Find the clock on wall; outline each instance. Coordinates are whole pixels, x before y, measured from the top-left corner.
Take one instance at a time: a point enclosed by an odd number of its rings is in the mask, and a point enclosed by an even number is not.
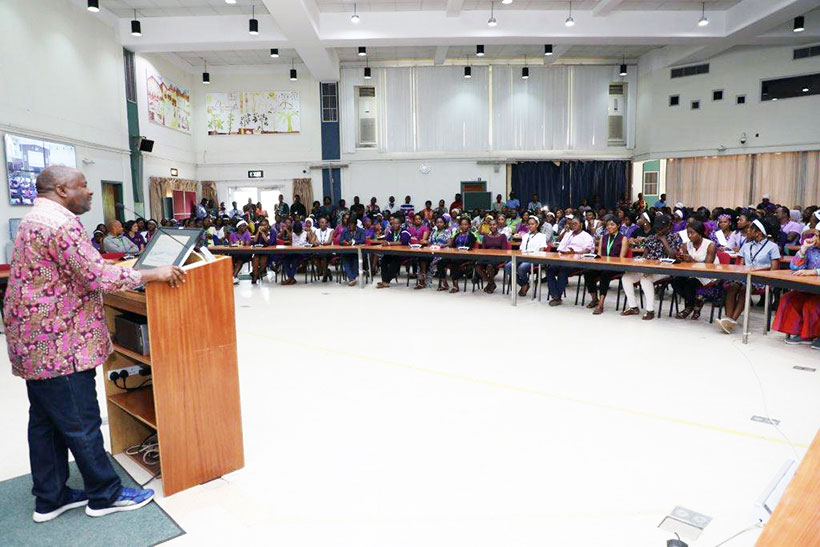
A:
[[[425,163],[422,163],[419,167],[419,172],[422,174],[426,175],[430,173],[431,171],[431,167]]]

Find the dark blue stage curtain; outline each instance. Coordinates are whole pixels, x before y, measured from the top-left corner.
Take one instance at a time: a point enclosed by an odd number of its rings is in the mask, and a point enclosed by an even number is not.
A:
[[[552,211],[556,208],[577,207],[584,198],[591,206],[596,195],[603,207],[615,208],[620,197],[627,189],[629,161],[563,161],[523,162],[512,165],[512,174],[511,187],[522,204],[526,204],[533,193],[537,194],[542,204],[549,205]]]

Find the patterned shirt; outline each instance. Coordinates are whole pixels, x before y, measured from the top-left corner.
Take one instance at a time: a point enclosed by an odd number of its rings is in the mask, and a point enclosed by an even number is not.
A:
[[[104,362],[112,350],[102,299],[102,292],[115,292],[137,287],[142,283],[139,271],[107,264],[91,244],[78,217],[53,200],[37,198],[32,209],[21,222],[14,246],[4,312],[8,350],[13,374],[28,380],[48,379],[95,368]]]
[[[812,269],[818,270],[818,274],[820,274],[820,248],[815,246],[808,249],[805,255],[801,256],[799,253],[794,257],[790,264],[790,268],[793,270]]]
[[[661,258],[675,258],[675,255],[669,256],[658,235],[654,234],[645,239],[645,247],[644,258],[651,260],[657,260]],[[682,240],[678,234],[674,233],[670,233],[666,235],[667,244],[675,254],[678,252],[682,245]]]

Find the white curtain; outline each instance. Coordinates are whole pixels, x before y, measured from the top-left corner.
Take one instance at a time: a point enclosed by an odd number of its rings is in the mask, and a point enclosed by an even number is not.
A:
[[[472,67],[472,79],[465,79],[463,75],[463,67],[455,66],[415,68],[416,81],[415,98],[417,118],[417,151],[489,151],[489,67]]]
[[[608,127],[609,85],[613,80],[613,67],[609,66],[569,66],[570,76],[570,109],[569,116],[570,122],[569,149],[580,150],[607,149]]]
[[[569,71],[567,67],[529,67],[530,78],[524,81],[521,77],[521,67],[501,66],[494,66],[492,70],[493,90],[493,150],[562,150],[568,148],[569,125],[569,111],[568,107],[569,91]]]
[[[377,91],[377,103],[379,107],[379,150],[385,152],[403,152],[415,150],[415,117],[413,105],[414,101],[414,78],[413,67],[404,68],[383,68],[378,70],[383,87]]]
[[[341,77],[338,93],[340,121],[341,144],[343,153],[356,153],[357,128],[355,86],[372,86],[376,88],[377,99],[381,89],[380,81],[383,71],[373,70],[373,77],[370,81],[363,78],[363,70],[359,68],[342,68]]]

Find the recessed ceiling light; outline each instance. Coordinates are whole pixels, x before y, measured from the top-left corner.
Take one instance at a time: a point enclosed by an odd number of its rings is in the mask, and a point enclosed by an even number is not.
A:
[[[99,0],[88,0],[87,5],[87,10],[91,12],[96,13],[100,11],[99,4]]]
[[[354,3],[354,13],[351,17],[351,22],[355,24],[359,23],[360,19],[360,18],[357,12],[357,5],[358,4]]]
[[[512,4],[513,0],[502,0],[501,4],[507,5]]]
[[[704,27],[708,25],[709,23],[708,19],[705,15],[705,2],[702,2],[702,15],[698,22],[698,26]]]
[[[798,16],[794,18],[793,32],[803,32],[805,29],[804,20],[804,16]]]
[[[224,1],[228,4],[236,4],[237,0],[226,0]]]

